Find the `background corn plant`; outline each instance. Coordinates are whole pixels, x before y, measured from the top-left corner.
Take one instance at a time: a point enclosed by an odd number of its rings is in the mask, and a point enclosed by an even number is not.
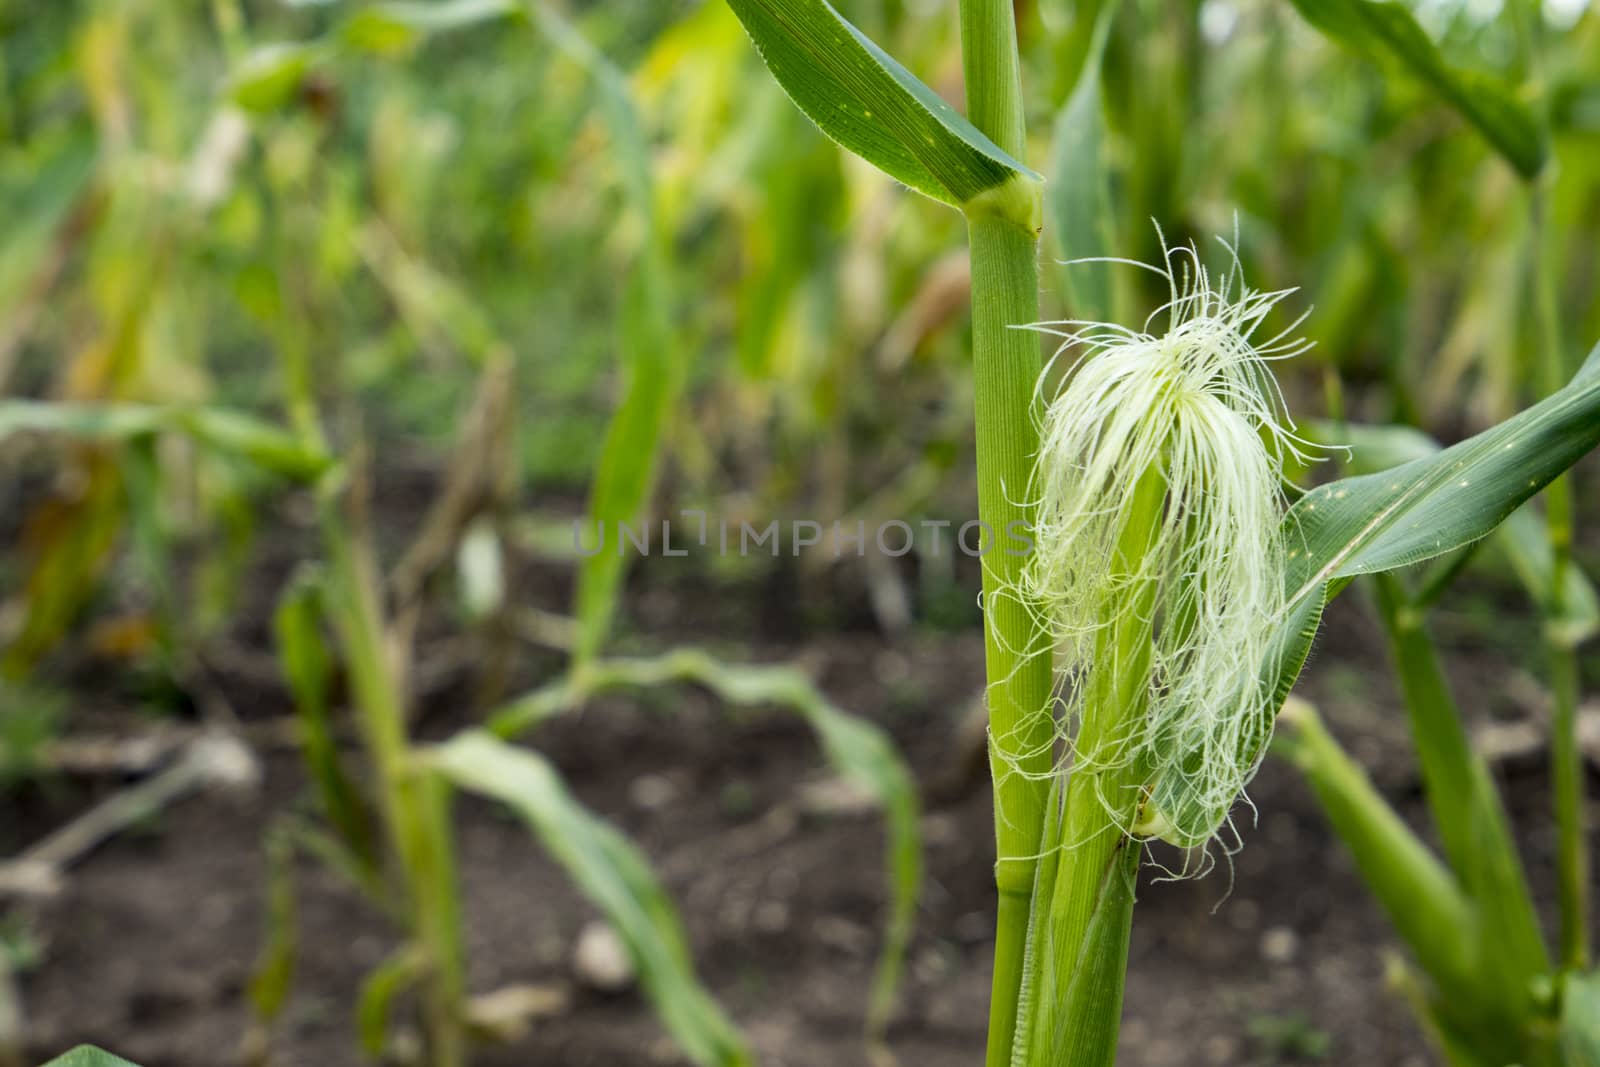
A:
[[[1297,411],[1330,415],[1344,441],[1363,423],[1415,425],[1454,441],[1555,394],[1520,423],[1545,466],[1471,475],[1470,504],[1434,466],[1402,514],[1442,544],[1326,542],[1338,560],[1306,582],[1304,639],[1327,586],[1474,538],[1589,445],[1593,390],[1569,375],[1600,326],[1595,300],[1597,23],[1592,13],[1516,2],[1491,15],[1469,5],[1043,2],[1016,6],[1018,78],[1008,72],[1002,3],[967,6],[964,119],[960,27],[948,9],[894,3],[514,4],[234,4],[0,6],[4,26],[0,371],[0,435],[26,477],[5,491],[4,713],[48,732],[72,727],[52,697],[86,631],[114,646],[148,706],[175,716],[213,715],[206,653],[245,609],[250,566],[284,508],[314,508],[272,627],[321,810],[272,836],[273,855],[320,849],[414,937],[358,992],[366,1043],[383,1045],[386,1014],[409,984],[426,990],[439,1062],[450,1062],[465,1018],[443,811],[451,787],[486,792],[521,814],[625,933],[670,1030],[703,1062],[738,1061],[744,1043],[693,979],[677,920],[635,853],[580,808],[538,754],[505,741],[606,691],[698,684],[728,703],[790,707],[815,729],[829,760],[889,813],[891,905],[870,1024],[881,1033],[911,917],[919,862],[910,779],[879,731],[847,718],[799,672],[643,643],[618,604],[626,567],[609,553],[580,563],[564,614],[469,595],[475,559],[570,556],[563,500],[607,522],[689,506],[732,516],[966,514],[975,496],[992,524],[1015,512],[1034,345],[1003,328],[1040,317],[1136,318],[1159,299],[1141,273],[1054,258],[1154,254],[1153,217],[1173,236],[1233,230],[1252,276],[1302,287],[1316,304],[1314,363],[1285,373]],[[1422,975],[1405,981],[1443,1044],[1544,1042],[1588,1002],[1581,848],[1565,853],[1560,937],[1540,946],[1493,798],[1430,663],[1420,616],[1455,576],[1509,557],[1545,620],[1564,842],[1582,842],[1573,733],[1586,596],[1558,483],[1543,511],[1518,511],[1485,552],[1452,550],[1422,574],[1372,580],[1414,721],[1447,869],[1406,838],[1371,880],[1392,909],[1416,908],[1417,893],[1384,892],[1385,877],[1427,869],[1429,936],[1395,917]],[[417,612],[442,590],[460,601],[452,622],[515,663],[525,635],[558,648],[531,692],[506,692],[509,670],[484,668],[475,697],[487,732],[418,745],[408,723]],[[362,516],[363,474],[426,453],[465,471],[398,548]],[[1340,802],[1395,831],[1311,724],[1289,735],[1302,762],[1343,835],[1360,840]],[[270,1018],[292,980],[293,896],[281,874],[255,1000]],[[1041,789],[1015,787],[1001,852],[1031,855],[1054,809]],[[1011,670],[1003,640],[990,647],[1016,718],[1043,704],[1047,656]],[[963,575],[927,565],[911,595],[975,623]],[[881,626],[904,626],[905,579],[871,560],[860,564]],[[1032,866],[1008,868],[1010,974],[1020,984]],[[1480,928],[1518,947],[1515,968],[1435,957]],[[345,703],[355,707],[374,784],[339,750]],[[1028,284],[1017,223],[1044,226],[1040,284]],[[955,202],[995,252],[967,263]],[[967,366],[968,296],[976,298],[977,374]],[[1002,1011],[990,1058],[1014,1044]],[[752,564],[732,560],[728,580],[754,581]]]

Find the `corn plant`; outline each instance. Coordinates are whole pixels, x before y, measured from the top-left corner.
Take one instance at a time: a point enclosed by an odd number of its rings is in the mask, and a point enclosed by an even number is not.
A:
[[[378,899],[404,916],[413,938],[368,979],[360,1005],[362,1040],[370,1052],[381,1052],[389,1004],[408,985],[422,986],[432,1062],[448,1067],[464,1057],[462,1027],[467,1014],[447,816],[447,784],[501,801],[520,815],[617,928],[665,1025],[695,1063],[736,1065],[748,1061],[744,1041],[696,978],[674,910],[637,850],[571,798],[553,767],[536,754],[504,741],[603,689],[695,681],[736,704],[772,704],[792,709],[812,727],[838,771],[881,801],[890,817],[890,925],[869,1014],[869,1032],[882,1033],[909,935],[921,870],[916,801],[909,773],[882,732],[837,710],[799,673],[781,668],[732,668],[691,650],[644,662],[598,658],[618,597],[622,557],[603,553],[585,562],[576,586],[573,661],[567,676],[509,705],[493,717],[490,730],[471,730],[436,748],[419,751],[406,737],[404,704],[382,605],[383,595],[364,536],[325,508],[326,573],[290,589],[278,616],[279,643],[302,717],[308,762],[348,870]],[[653,482],[663,425],[682,378],[664,241],[640,125],[621,73],[552,9],[542,4],[463,2],[427,10],[395,4],[366,8],[323,42],[263,50],[244,64],[231,89],[235,99],[270,114],[307,63],[328,63],[354,42],[403,38],[492,18],[529,23],[590,75],[622,169],[624,191],[645,227],[644,254],[623,302],[621,345],[629,359],[624,396],[603,444],[591,498],[592,515],[602,523],[630,519],[641,509]],[[387,890],[367,832],[368,820],[332,748],[325,699],[329,666],[318,645],[319,619],[330,619],[354,685],[366,746],[378,772],[377,821],[386,832],[401,875],[398,898]],[[287,322],[278,335],[290,413],[309,440],[321,440],[305,363],[313,341]],[[289,902],[285,903],[253,994],[268,1018],[281,1007],[291,967]],[[461,321],[492,333],[459,292],[443,302],[458,314],[438,315],[437,301],[417,301],[414,284],[390,286],[416,317],[460,338]],[[435,278],[429,285],[436,295],[450,288]],[[316,318],[310,310],[289,322]]]
[[[979,516],[994,531],[1025,525],[1039,540],[1031,559],[986,557],[983,575],[991,756],[996,815],[998,917],[987,1063],[1102,1065],[1113,1061],[1141,841],[1156,836],[1190,848],[1211,839],[1260,760],[1276,714],[1302,666],[1325,601],[1355,574],[1387,571],[1476,541],[1600,440],[1600,356],[1541,405],[1459,446],[1381,477],[1346,479],[1310,492],[1286,509],[1279,492],[1283,459],[1297,447],[1284,422],[1267,361],[1300,350],[1293,342],[1251,340],[1281,294],[1250,292],[1230,273],[1215,285],[1194,251],[1181,249],[1156,268],[1170,284],[1165,334],[1080,322],[1056,330],[1082,357],[1064,390],[1042,410],[1036,322],[1042,179],[1027,167],[1020,64],[1011,5],[964,0],[960,13],[968,116],[959,114],[822,0],[731,0],[775,78],[823,131],[906,185],[964,212],[970,233]],[[1316,11],[1336,31],[1396,48],[1526,174],[1537,173],[1545,152],[1539,128],[1503,90],[1455,75],[1399,6],[1358,2]],[[1100,175],[1078,158],[1093,145],[1067,139],[1058,161],[1065,217],[1092,224]],[[1063,120],[1070,139],[1097,110],[1087,89]],[[1071,761],[1067,771],[1054,750],[1060,732]],[[1060,646],[1065,671],[1053,674],[1050,648]]]
[[[95,1046],[84,1045],[75,1048],[48,1062],[44,1067],[137,1067],[130,1062]]]

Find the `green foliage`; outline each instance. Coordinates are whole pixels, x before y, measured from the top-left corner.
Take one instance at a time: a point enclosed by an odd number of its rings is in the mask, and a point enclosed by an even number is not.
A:
[[[1112,23],[1120,6],[1120,0],[1109,0],[1097,13],[1086,62],[1075,87],[1055,121],[1047,201],[1056,244],[1066,260],[1087,260],[1116,255],[1107,170],[1107,136],[1101,92],[1101,61]],[[1066,262],[1058,272],[1071,318],[1100,322],[1116,321],[1112,265],[1104,262]]]
[[[1495,427],[1436,454],[1387,471],[1338,480],[1309,492],[1296,503],[1287,520],[1293,528],[1289,584],[1299,598],[1326,581],[1406,566],[1449,552],[1483,537],[1521,505],[1600,442],[1600,351],[1598,347],[1567,387]]]
[[[669,1031],[697,1064],[726,1067],[752,1062],[749,1052],[714,1000],[696,979],[676,912],[641,854],[617,831],[587,811],[570,794],[553,767],[535,753],[507,745],[486,732],[466,732],[437,748],[428,760],[457,787],[501,800],[527,821],[547,849],[613,924],[633,955],[645,987]]]
[[[81,1045],[46,1063],[43,1067],[137,1067],[130,1062],[95,1046]]]
[[[880,729],[833,706],[802,673],[794,668],[725,664],[696,649],[684,648],[650,659],[602,659],[582,664],[571,676],[519,698],[490,718],[489,732],[501,737],[512,737],[574,707],[592,695],[616,688],[656,689],[667,685],[689,683],[703,686],[720,699],[735,706],[774,706],[800,715],[816,735],[830,764],[842,778],[871,795],[883,810],[889,823],[886,875],[890,899],[887,935],[880,955],[867,1022],[870,1034],[880,1036],[889,1019],[911,935],[922,878],[922,854],[917,793],[913,777],[889,738]],[[730,811],[748,801],[726,795],[723,802]]]
[[[826,0],[731,0],[730,5],[740,18],[773,75],[795,102],[827,135],[910,188],[958,207],[1012,183],[1038,181],[1038,175],[1010,156],[865,35],[841,17]]]
[[[1532,178],[1540,172],[1548,155],[1547,137],[1533,116],[1504,83],[1486,74],[1449,65],[1408,8],[1393,0],[1292,0],[1296,8],[1312,23],[1338,41],[1363,54],[1391,56],[1457,110],[1482,133],[1523,177]]]
[[[32,779],[43,769],[45,749],[60,735],[65,724],[64,700],[60,694],[35,687],[8,685],[5,695],[5,714],[0,716],[0,793]]]
[[[22,432],[56,434],[79,440],[116,442],[145,438],[159,432],[180,432],[219,452],[242,459],[269,472],[300,481],[312,481],[332,469],[333,461],[319,449],[309,447],[290,433],[254,416],[215,407],[160,407],[126,404],[110,406],[57,404],[20,400],[0,400],[0,440]]]
[[[622,73],[546,3],[534,5],[535,25],[585,71],[597,89],[600,105],[623,176],[629,208],[644,225],[643,247],[623,289],[617,345],[624,358],[625,385],[622,399],[606,430],[590,492],[588,515],[600,532],[610,528],[614,537],[619,523],[636,521],[653,485],[669,410],[673,408],[682,383],[685,348],[675,328],[673,272],[668,251],[669,236],[661,222],[642,124]],[[580,566],[573,610],[579,627],[574,652],[580,661],[598,654],[611,624],[623,572],[623,559],[618,552],[604,551],[588,556]]]

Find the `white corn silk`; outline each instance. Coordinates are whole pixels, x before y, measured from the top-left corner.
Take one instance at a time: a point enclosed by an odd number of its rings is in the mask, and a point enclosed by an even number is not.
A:
[[[1158,835],[1183,845],[1199,845],[1216,833],[1258,765],[1274,709],[1260,671],[1285,604],[1282,457],[1299,451],[1268,364],[1309,347],[1282,337],[1252,344],[1252,335],[1285,292],[1255,293],[1239,283],[1237,257],[1218,287],[1190,247],[1165,254],[1171,298],[1138,332],[1103,323],[1044,324],[1040,329],[1064,339],[1057,356],[1076,349],[1080,357],[1061,392],[1046,407],[1032,495],[1037,504],[1036,549],[1024,576],[1025,592],[1044,614],[1061,653],[1065,726],[1082,721],[1087,694],[1114,690],[1096,683],[1095,672],[1120,669],[1115,662],[1095,662],[1096,639],[1141,604],[1155,603],[1154,618],[1140,620],[1152,643],[1143,720],[1099,752],[1074,752],[1075,767],[1091,770],[1132,759],[1148,770],[1148,783],[1164,778],[1184,802],[1161,812],[1143,811],[1128,831]],[[1137,561],[1116,558],[1136,483],[1151,470],[1165,483],[1165,500],[1147,552]],[[1102,798],[1126,822],[1127,798]],[[1169,327],[1160,335],[1149,332],[1153,320],[1165,316]]]

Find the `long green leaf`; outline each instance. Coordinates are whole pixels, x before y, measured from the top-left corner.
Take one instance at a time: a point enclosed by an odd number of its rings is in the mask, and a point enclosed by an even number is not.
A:
[[[800,108],[828,136],[909,187],[957,207],[1012,182],[1041,180],[1029,168],[1002,150],[946,102],[846,20],[824,0],[729,0],[773,75]]]
[[[88,1045],[81,1045],[48,1062],[42,1067],[137,1067],[133,1063],[97,1047]]]
[[[1390,574],[1373,575],[1397,676],[1400,680],[1429,807],[1445,855],[1472,902],[1480,929],[1478,944],[1492,947],[1493,960],[1482,960],[1483,986],[1495,992],[1484,999],[1514,1019],[1526,1011],[1528,983],[1549,970],[1550,962],[1510,826],[1484,759],[1472,748],[1436,650],[1423,626],[1421,612],[1408,602],[1398,578]]]
[[[1120,5],[1116,0],[1109,0],[1098,11],[1084,67],[1074,90],[1056,119],[1047,202],[1058,248],[1068,260],[1094,260],[1112,255],[1112,216],[1104,155],[1106,132],[1101,93],[1101,61],[1111,24]],[[1113,304],[1113,280],[1109,262],[1067,262],[1059,272],[1072,318],[1093,321],[1117,321]]]
[[[1329,580],[1402,567],[1448,552],[1484,537],[1519,506],[1600,443],[1600,350],[1598,346],[1571,382],[1560,391],[1507,420],[1433,456],[1418,459],[1388,471],[1338,480],[1309,492],[1296,503],[1286,519],[1290,543],[1289,586],[1296,601]]]
[[[1279,717],[1285,726],[1274,746],[1299,768],[1311,784],[1328,819],[1353,856],[1363,877],[1425,969],[1446,988],[1469,990],[1475,985],[1472,907],[1449,872],[1386,803],[1361,768],[1344,753],[1309,705],[1292,700]]]
[[[752,1059],[735,1029],[696,977],[676,911],[639,851],[608,824],[587,810],[572,796],[553,767],[538,754],[508,744],[483,731],[467,731],[433,751],[430,763],[457,787],[501,800],[527,821],[547,849],[614,925],[636,962],[644,986],[668,1030],[697,1064],[717,1066],[749,1064]]]
[[[1561,1045],[1568,1067],[1600,1067],[1600,971],[1584,974],[1569,974],[1565,976],[1562,1000],[1561,1033]]]
[[[1507,85],[1490,75],[1450,65],[1408,9],[1395,0],[1290,0],[1303,16],[1327,35],[1361,54],[1392,56],[1466,118],[1525,179],[1539,174],[1549,153],[1545,131]]]
[[[886,864],[890,898],[889,921],[868,1012],[868,1032],[876,1036],[887,1023],[912,931],[923,872],[918,802],[913,777],[891,741],[880,729],[833,706],[802,672],[786,667],[725,664],[697,649],[680,649],[662,656],[648,659],[603,659],[587,664],[577,674],[520,698],[491,718],[489,730],[502,738],[513,736],[599,692],[617,688],[653,688],[676,683],[700,684],[724,701],[741,706],[777,705],[801,715],[817,736],[826,756],[839,774],[874,797],[887,815],[889,846]]]
[[[1531,502],[1511,514],[1494,532],[1493,545],[1507,560],[1524,587],[1539,604],[1549,626],[1557,627],[1561,639],[1574,645],[1600,632],[1600,597],[1582,569],[1570,563],[1564,570],[1564,586],[1559,613],[1552,618],[1549,606],[1553,565],[1549,536]],[[1311,422],[1302,424],[1302,434],[1319,444],[1350,449],[1349,468],[1358,473],[1375,473],[1438,454],[1443,447],[1422,431],[1401,425],[1370,425]]]
[[[596,538],[606,531],[615,539],[619,523],[634,521],[643,508],[655,480],[664,429],[682,382],[684,349],[673,328],[674,291],[670,236],[656,208],[655,187],[642,123],[622,72],[544,0],[535,0],[530,9],[536,27],[569,58],[585,70],[593,81],[631,210],[645,223],[645,244],[639,259],[625,285],[621,310],[619,348],[625,358],[623,399],[608,424],[590,493],[589,512]],[[582,663],[598,654],[611,625],[625,562],[622,553],[607,549],[584,557],[579,569],[573,610],[578,626],[573,658]]]
[[[127,404],[107,405],[55,403],[27,400],[0,400],[0,441],[22,432],[53,434],[94,441],[123,441],[164,431],[182,432],[217,451],[237,456],[265,470],[299,481],[312,481],[332,468],[333,460],[325,454],[307,447],[288,431],[244,413],[212,407],[169,407]]]

